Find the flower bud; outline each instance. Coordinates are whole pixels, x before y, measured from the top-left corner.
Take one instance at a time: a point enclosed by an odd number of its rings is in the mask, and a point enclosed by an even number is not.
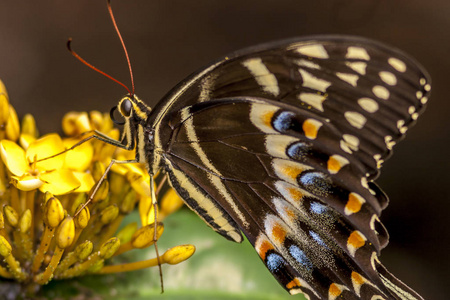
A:
[[[9,106],[8,95],[5,87],[1,81],[0,82],[0,125],[1,127],[5,126],[7,121],[9,117]]]
[[[154,228],[154,224],[150,224],[146,226],[141,228],[137,231],[135,233],[132,238],[131,243],[134,249],[135,248],[145,248],[153,244],[154,242],[155,233]],[[162,235],[164,228],[164,227],[162,223],[158,223],[157,226],[156,239],[160,239],[158,238]]]
[[[100,249],[99,254],[103,259],[107,259],[113,256],[120,246],[120,241],[118,238],[114,237],[110,239],[103,244]]]
[[[9,115],[8,119],[6,123],[6,136],[7,136],[9,140],[16,141],[19,137],[20,131],[20,127],[18,117],[16,112],[14,108],[10,105],[9,108]]]
[[[104,210],[101,211],[100,218],[101,222],[105,225],[110,223],[116,219],[119,213],[119,210],[116,204],[106,207]]]
[[[109,184],[107,180],[104,180],[101,184],[96,193],[93,197],[92,199],[92,203],[95,203],[103,200],[107,197],[109,189]],[[96,185],[94,185],[89,193],[91,196],[96,187]]]
[[[121,213],[126,214],[127,214],[133,211],[134,208],[137,200],[137,196],[135,191],[131,189],[125,194],[125,196],[120,205],[120,209]]]
[[[15,209],[11,206],[7,205],[3,207],[4,213],[4,215],[6,220],[12,227],[16,227],[18,224],[19,220],[19,216]]]
[[[170,188],[164,195],[160,203],[160,212],[162,216],[166,216],[176,211],[183,206],[184,203],[178,195],[173,188]]]
[[[92,167],[92,175],[95,182],[98,182],[103,175],[105,171],[105,166],[99,161],[95,161]]]
[[[138,226],[137,222],[133,222],[128,224],[119,231],[116,235],[116,237],[120,239],[121,244],[124,244],[128,242],[132,239],[133,234],[135,233],[138,228]]]
[[[21,129],[22,134],[27,134],[35,138],[37,138],[39,135],[38,131],[34,117],[30,114],[27,114],[23,117],[22,122],[22,131]]]
[[[87,226],[90,219],[90,214],[89,210],[87,206],[85,207],[80,211],[78,210],[82,208],[82,204],[77,208],[76,212],[79,214],[75,216],[74,221],[77,228],[79,228],[83,229]]]
[[[3,212],[0,211],[0,229],[4,229],[5,225]]]
[[[11,254],[12,248],[9,242],[2,236],[0,236],[0,255],[4,257],[8,257]]]
[[[24,233],[28,232],[31,226],[32,222],[32,215],[30,209],[26,209],[28,210],[25,210],[20,218],[19,223],[19,227],[21,232]]]
[[[52,197],[47,201],[44,212],[44,221],[48,226],[52,228],[56,228],[64,218],[65,216],[64,209],[62,205],[58,199],[54,197]]]
[[[195,252],[195,246],[191,245],[180,245],[169,249],[164,253],[162,257],[164,262],[170,264],[177,264],[182,262],[186,260],[192,256]]]
[[[55,235],[56,239],[57,246],[62,249],[64,249],[70,246],[73,242],[75,235],[75,225],[72,217],[66,217],[61,223],[59,226],[57,231]]]
[[[74,251],[75,255],[77,256],[79,261],[83,261],[84,260],[92,253],[93,247],[93,243],[90,241],[85,241],[77,246]]]

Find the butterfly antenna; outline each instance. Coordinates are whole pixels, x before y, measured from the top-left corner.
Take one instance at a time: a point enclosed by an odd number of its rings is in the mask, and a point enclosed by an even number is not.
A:
[[[102,71],[89,63],[79,56],[76,52],[72,50],[71,46],[72,38],[69,38],[67,43],[67,47],[70,53],[77,59],[85,65],[97,72],[112,80],[117,83],[121,85],[127,90],[130,95],[134,95],[130,91],[128,87],[126,85],[114,78],[110,75]],[[133,92],[134,92],[134,86],[133,88]]]
[[[124,42],[117,25],[115,20],[111,6],[110,0],[107,0],[107,5],[111,19],[112,21],[117,34],[121,42],[127,61],[129,69],[131,79],[132,89],[132,93],[130,93],[130,96],[134,95],[135,90],[133,74],[131,64],[127,50]]]

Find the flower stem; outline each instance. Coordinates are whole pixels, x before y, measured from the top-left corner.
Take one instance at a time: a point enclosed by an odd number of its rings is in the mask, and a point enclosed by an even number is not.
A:
[[[55,251],[49,264],[45,270],[45,271],[35,276],[34,279],[35,282],[42,285],[47,283],[51,278],[53,274],[53,273],[57,266],[64,252],[64,249],[57,247],[56,246]]]
[[[37,273],[44,259],[44,257],[47,252],[54,234],[54,228],[48,227],[50,226],[45,225],[45,228],[41,238],[41,242],[38,249],[35,257],[33,263],[31,270],[32,274]]]

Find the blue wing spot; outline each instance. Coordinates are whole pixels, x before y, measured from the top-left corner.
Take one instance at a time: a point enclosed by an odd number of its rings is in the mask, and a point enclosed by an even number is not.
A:
[[[326,244],[325,243],[316,232],[310,231],[309,232],[310,236],[320,245],[324,247],[328,248]]]
[[[324,205],[317,202],[312,202],[310,205],[310,210],[315,213],[318,214],[322,214],[326,212],[327,212],[328,209],[327,206]]]
[[[287,111],[282,111],[277,115],[273,118],[272,122],[273,128],[279,132],[285,132],[294,127],[295,127],[296,120],[292,119],[295,117],[295,113]]]
[[[285,260],[279,255],[275,253],[270,253],[266,258],[266,264],[269,270],[273,273],[279,270],[285,266],[286,264]]]
[[[319,196],[325,196],[333,192],[333,185],[331,179],[325,174],[321,172],[315,171],[310,172],[304,172],[296,179],[302,187],[313,194]]]
[[[315,267],[311,261],[302,250],[295,245],[291,245],[289,248],[289,251],[293,258],[310,271]]]
[[[290,145],[289,145],[286,151],[286,154],[291,158],[295,160],[301,161],[302,160],[311,152],[311,145],[304,142],[296,142]]]

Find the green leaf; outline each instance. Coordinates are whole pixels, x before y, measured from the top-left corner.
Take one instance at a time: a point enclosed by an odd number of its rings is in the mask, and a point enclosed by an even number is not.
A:
[[[163,265],[164,293],[161,294],[160,278],[158,267],[138,271],[109,275],[93,275],[66,281],[53,281],[48,285],[44,287],[43,296],[51,298],[58,297],[69,297],[81,294],[104,297],[111,299],[147,299],[154,297],[165,299],[246,299],[270,300],[287,299],[305,299],[302,295],[290,296],[278,283],[266,268],[249,242],[245,241],[241,244],[230,242],[210,229],[196,214],[186,209],[182,209],[169,217],[164,221],[165,231],[158,243],[160,255],[167,249],[180,244],[192,244],[196,246],[196,253],[188,260],[177,265]],[[154,247],[144,250],[133,250],[115,259],[114,263],[132,262],[155,257]]]

